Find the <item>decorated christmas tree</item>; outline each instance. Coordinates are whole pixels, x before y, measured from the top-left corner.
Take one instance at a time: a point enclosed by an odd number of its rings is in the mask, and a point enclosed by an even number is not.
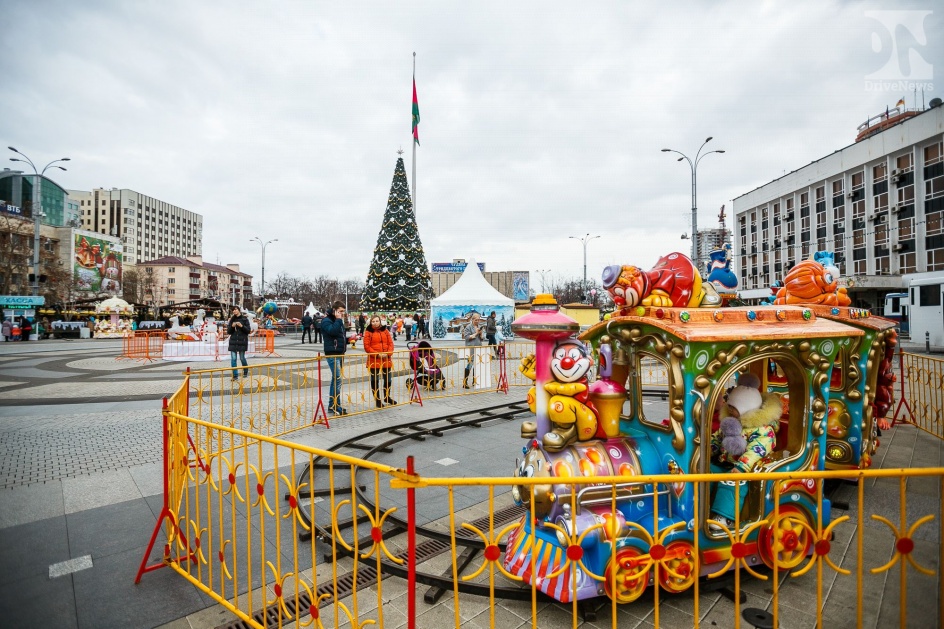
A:
[[[403,160],[401,156],[397,161],[383,221],[368,273],[365,291],[361,304],[362,310],[371,312],[384,311],[413,312],[425,308],[432,295],[430,275],[416,223]]]

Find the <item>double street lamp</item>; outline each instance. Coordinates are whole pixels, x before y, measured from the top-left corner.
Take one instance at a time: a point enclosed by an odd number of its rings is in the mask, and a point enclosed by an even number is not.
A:
[[[661,151],[675,153],[681,156],[677,161],[686,160],[690,166],[692,182],[692,260],[696,267],[699,263],[698,256],[697,203],[697,168],[700,161],[704,157],[713,153],[724,153],[724,150],[714,150],[701,154],[704,147],[713,139],[710,135],[703,143],[696,154],[694,161],[686,155],[676,150],[666,148]]]
[[[581,242],[583,246],[583,281],[582,288],[585,294],[584,300],[587,301],[586,295],[587,291],[587,245],[589,241],[601,237],[598,235],[592,236],[588,233],[584,235],[586,236],[580,237],[571,236],[568,238],[577,240]]]
[[[262,251],[262,259],[261,282],[261,297],[264,302],[265,296],[265,255],[266,247],[270,244],[278,241],[278,239],[274,239],[264,242],[257,236],[250,240],[250,242],[257,242],[261,245]]]
[[[23,158],[10,158],[11,161],[29,164],[33,171],[34,177],[32,211],[34,222],[33,267],[32,296],[38,296],[40,284],[40,242],[41,220],[43,216],[41,194],[41,185],[45,172],[51,167],[65,171],[68,169],[54,164],[71,160],[67,157],[54,160],[48,163],[41,171],[37,169],[34,163],[24,154],[10,145],[9,149]]]

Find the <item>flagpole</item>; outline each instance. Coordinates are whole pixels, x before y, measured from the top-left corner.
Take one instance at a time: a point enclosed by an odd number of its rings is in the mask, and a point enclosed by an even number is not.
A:
[[[414,221],[416,217],[416,146],[417,144],[415,140],[411,142],[413,146],[412,167],[412,182],[413,202],[412,202],[414,213]],[[414,50],[413,57],[413,84],[415,90],[415,77],[416,55]]]

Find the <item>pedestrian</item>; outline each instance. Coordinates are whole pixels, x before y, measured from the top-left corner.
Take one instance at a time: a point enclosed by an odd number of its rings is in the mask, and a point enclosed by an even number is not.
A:
[[[413,321],[412,332],[414,339],[419,340],[419,335],[418,324],[420,320],[420,316],[418,313],[413,315]]]
[[[497,346],[496,335],[497,329],[496,312],[492,311],[486,320],[485,331],[486,339],[489,346],[491,346],[493,355],[497,356]]]
[[[311,328],[314,321],[310,314],[306,310],[301,321],[302,325],[302,333],[301,344],[304,344],[306,335],[308,336],[309,344],[312,344],[311,335]]]
[[[474,387],[475,383],[474,362],[476,358],[476,351],[474,348],[480,346],[482,342],[484,333],[484,329],[481,325],[481,315],[474,311],[469,322],[463,327],[461,334],[468,351],[467,363],[465,367],[462,387],[466,389]],[[470,375],[472,376],[472,387],[470,387],[468,380]]]
[[[336,301],[321,323],[321,331],[324,344],[324,351],[331,376],[329,391],[329,411],[336,415],[346,415],[347,411],[340,404],[343,357],[347,348],[347,344],[345,320],[346,312],[342,302]]]
[[[10,342],[12,339],[12,324],[9,319],[5,318],[0,326],[0,333],[2,333],[3,341],[6,342]]]
[[[316,311],[316,312],[313,318],[313,326],[315,339],[315,343],[319,343],[322,342],[321,328],[321,324],[323,320],[324,316],[320,311]]]
[[[248,377],[248,365],[245,354],[248,349],[249,337],[251,331],[249,319],[243,314],[238,306],[234,306],[227,327],[227,332],[229,336],[228,349],[231,355],[232,379],[234,381],[238,380],[237,358],[240,360],[243,367],[243,376]]]
[[[367,324],[367,320],[364,314],[360,313],[357,319],[357,330],[358,334],[363,335]]]
[[[367,354],[367,366],[370,376],[370,387],[377,408],[381,408],[385,405],[397,405],[396,401],[391,398],[390,393],[391,384],[392,354],[394,350],[393,339],[389,330],[381,321],[379,316],[375,315],[370,318],[370,326],[364,331],[363,342],[364,350]]]
[[[415,321],[409,313],[403,318],[403,326],[405,333],[407,343],[412,340],[413,329]]]
[[[424,334],[424,318],[421,313],[417,313],[415,317],[416,325],[416,337],[418,340],[423,338]]]
[[[37,336],[37,340],[43,340],[45,336],[45,331],[46,329],[44,325],[42,320],[37,319],[36,324]]]
[[[21,328],[21,339],[27,341],[31,340],[32,330],[32,324],[29,318],[25,316],[22,317],[20,326]]]

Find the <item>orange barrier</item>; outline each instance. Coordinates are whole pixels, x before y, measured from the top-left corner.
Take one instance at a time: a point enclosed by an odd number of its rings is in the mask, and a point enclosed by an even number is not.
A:
[[[129,335],[122,337],[122,354],[117,358],[122,359],[126,359],[150,361],[157,360],[162,357],[162,348],[165,337],[164,331],[144,331],[138,330]]]
[[[256,353],[259,355],[269,357],[279,357],[280,355],[275,352],[275,330],[260,329],[255,333]]]

